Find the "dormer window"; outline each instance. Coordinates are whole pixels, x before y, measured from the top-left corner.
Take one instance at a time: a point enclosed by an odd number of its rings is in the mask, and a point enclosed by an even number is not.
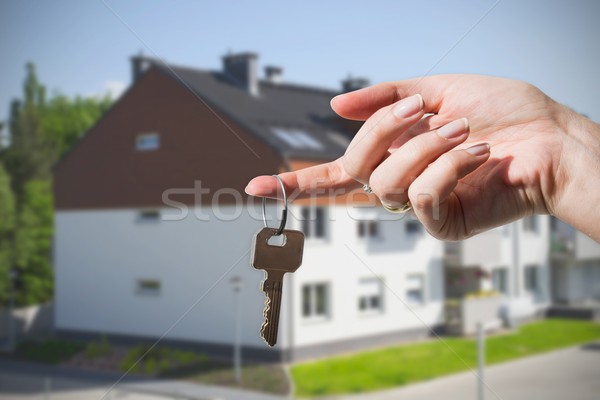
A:
[[[145,133],[143,134],[138,134],[136,138],[136,143],[135,143],[137,151],[151,151],[159,149],[160,145],[160,135],[157,133]]]
[[[302,130],[297,129],[283,128],[271,128],[277,137],[288,145],[294,148],[300,149],[301,148],[319,150],[323,148],[322,144],[306,132]]]

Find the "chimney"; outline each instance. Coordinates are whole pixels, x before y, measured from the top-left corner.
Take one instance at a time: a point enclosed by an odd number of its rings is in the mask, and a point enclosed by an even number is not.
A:
[[[349,75],[348,78],[342,81],[342,92],[345,93],[360,89],[369,86],[370,83],[368,79],[359,77],[353,77]]]
[[[258,55],[254,53],[248,53],[229,54],[223,57],[223,71],[237,84],[243,89],[253,96],[259,96],[258,75],[258,70],[257,63]]]
[[[281,83],[282,81],[283,70],[281,67],[273,66],[266,66],[265,68],[265,72],[266,80],[271,83],[276,84]]]
[[[140,54],[140,55],[131,57],[132,73],[132,81],[134,84],[152,64],[153,60]]]

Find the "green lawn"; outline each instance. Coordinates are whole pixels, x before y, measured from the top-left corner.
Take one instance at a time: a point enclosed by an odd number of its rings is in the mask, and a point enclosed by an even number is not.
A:
[[[474,339],[443,338],[444,342],[437,340],[421,343],[405,345],[297,365],[292,368],[292,375],[295,383],[296,395],[303,397],[348,393],[355,393],[389,388],[465,370],[476,366],[476,344]],[[493,364],[551,350],[583,343],[600,338],[600,325],[592,322],[555,319],[550,319],[521,326],[518,332],[490,337],[486,340],[486,364]]]

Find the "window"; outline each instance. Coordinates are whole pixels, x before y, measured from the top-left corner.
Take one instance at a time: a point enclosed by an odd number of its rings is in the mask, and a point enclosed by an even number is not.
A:
[[[138,217],[138,222],[158,222],[160,219],[160,212],[157,210],[144,210],[139,212]]]
[[[306,238],[316,238],[325,239],[325,209],[322,207],[303,207],[301,211],[302,225],[302,230],[304,233]]]
[[[407,220],[405,224],[405,227],[407,234],[416,235],[421,234],[423,231],[423,227],[421,223],[417,220]]]
[[[137,281],[136,293],[140,295],[151,295],[155,296],[160,294],[161,286],[161,282],[158,280],[152,280],[142,279]]]
[[[158,133],[146,133],[137,135],[136,140],[136,151],[148,151],[157,150],[160,146],[160,137]]]
[[[344,147],[345,149],[350,143],[350,138],[345,135],[341,133],[335,132],[327,132],[327,137],[340,146]]]
[[[504,294],[508,294],[508,272],[507,268],[496,268],[492,270],[492,286],[494,290],[500,293]]]
[[[425,303],[424,282],[424,275],[420,274],[413,274],[407,276],[406,287],[406,300],[409,305],[422,305]]]
[[[525,280],[524,278],[525,287],[526,291],[532,294],[536,294],[539,289],[539,266],[526,266],[524,269]]]
[[[371,220],[372,221],[358,221],[357,229],[358,227],[357,233],[359,238],[376,238],[380,237],[379,222]]]
[[[525,217],[523,220],[523,230],[526,232],[538,233],[538,220],[537,216],[528,216],[530,217]]]
[[[326,318],[329,314],[328,303],[329,294],[328,285],[325,283],[320,283],[316,284],[308,284],[303,286],[302,291],[302,316],[305,318]]]
[[[383,285],[381,280],[377,278],[367,278],[359,281],[358,294],[359,292],[358,303],[358,310],[362,313],[379,312],[383,312]]]
[[[271,128],[277,137],[292,147],[297,148],[322,149],[322,144],[315,139],[306,132],[298,129],[286,128]]]

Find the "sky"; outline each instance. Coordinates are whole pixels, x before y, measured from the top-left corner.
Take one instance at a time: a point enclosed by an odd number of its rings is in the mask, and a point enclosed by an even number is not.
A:
[[[39,80],[47,86],[49,94],[60,92],[69,95],[97,96],[109,91],[116,95],[129,85],[131,78],[129,57],[139,53],[163,58],[171,63],[209,69],[221,69],[221,56],[230,51],[253,51],[259,53],[261,66],[271,64],[283,67],[285,81],[339,89],[341,80],[350,75],[368,77],[372,83],[440,73],[475,73],[509,77],[529,81],[557,100],[599,122],[600,64],[600,1],[529,1],[495,0],[442,2],[394,1],[313,1],[292,2],[270,1],[219,2],[215,1],[131,1],[102,0],[92,1],[58,0],[54,1],[0,0],[0,121],[8,117],[10,100],[21,95],[26,61],[35,62]]]

